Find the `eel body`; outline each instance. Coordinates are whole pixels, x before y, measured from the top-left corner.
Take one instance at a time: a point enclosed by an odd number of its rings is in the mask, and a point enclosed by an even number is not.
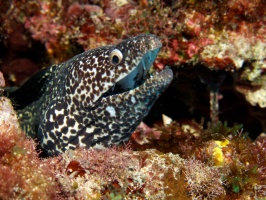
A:
[[[128,140],[134,130],[146,115],[157,98],[166,88],[170,83],[173,78],[172,70],[168,69],[163,71],[151,77],[147,78],[147,72],[155,59],[161,47],[161,43],[157,37],[153,35],[141,35],[123,41],[115,45],[105,46],[84,52],[61,64],[55,65],[38,73],[30,79],[19,89],[15,92],[19,97],[23,94],[29,97],[30,101],[18,107],[18,114],[20,121],[22,127],[29,136],[38,139],[41,149],[49,155],[56,155],[70,149],[74,149],[78,147],[93,147],[100,148],[123,143]],[[18,99],[17,105],[21,104]]]

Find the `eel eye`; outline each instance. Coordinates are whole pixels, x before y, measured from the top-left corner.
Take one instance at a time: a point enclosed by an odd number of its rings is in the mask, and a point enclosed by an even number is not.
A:
[[[123,59],[123,55],[121,51],[119,49],[115,49],[111,52],[110,57],[110,59],[111,63],[115,65],[119,64],[122,60]]]

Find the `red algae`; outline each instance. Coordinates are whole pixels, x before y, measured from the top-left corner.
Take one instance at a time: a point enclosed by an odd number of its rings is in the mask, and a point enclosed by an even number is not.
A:
[[[82,45],[84,49],[89,49],[94,48],[95,43],[99,46],[106,44],[117,42],[117,38],[122,38],[147,32],[153,33],[160,36],[165,44],[163,51],[159,56],[162,63],[170,63],[174,64],[194,62],[197,56],[198,62],[203,62],[207,59],[206,63],[210,68],[223,69],[228,69],[226,63],[217,67],[215,62],[210,62],[210,60],[221,59],[226,57],[232,61],[234,70],[241,67],[240,61],[250,59],[260,60],[265,57],[265,54],[261,55],[257,54],[255,49],[233,49],[240,39],[244,38],[243,43],[246,45],[255,46],[265,42],[265,29],[262,27],[265,25],[263,1],[255,1],[251,3],[244,1],[226,1],[213,3],[212,1],[194,2],[180,1],[170,4],[167,2],[154,0],[149,2],[133,2],[123,1],[119,2],[111,1],[100,1],[93,4],[89,4],[84,0],[74,1],[55,2],[49,1],[33,0],[25,4],[15,1],[7,12],[19,21],[25,24],[26,29],[28,29],[34,39],[42,41],[45,45],[50,55],[59,61],[65,58],[58,54],[61,51],[69,49],[72,42],[76,42]],[[4,23],[5,31],[12,32],[12,28],[9,20],[2,16]],[[179,61],[172,63],[171,60],[173,54],[180,57]],[[172,43],[178,42],[179,49],[172,48]],[[240,52],[244,50],[250,53],[245,55]],[[145,20],[148,15],[150,20]],[[216,52],[212,48],[218,48]],[[266,47],[256,47],[260,49]],[[23,18],[19,18],[22,14]]]
[[[0,177],[1,181],[0,186],[0,199],[16,199],[20,198],[27,199],[53,199],[56,195],[56,184],[52,183],[53,178],[52,174],[46,165],[40,160],[39,155],[36,150],[36,143],[32,140],[26,138],[24,133],[20,130],[15,113],[11,105],[11,101],[4,97],[0,97],[0,109],[1,113],[0,122]]]
[[[265,147],[266,141],[264,136],[260,137],[257,141],[253,142],[243,131],[239,125],[232,127],[228,127],[226,123],[209,123],[206,129],[200,124],[194,122],[190,122],[179,124],[173,121],[170,125],[156,126],[154,130],[146,128],[142,129],[143,126],[136,130],[139,132],[133,134],[132,141],[132,148],[136,150],[142,150],[151,148],[155,148],[162,152],[173,152],[178,154],[185,159],[185,168],[181,170],[185,173],[187,180],[190,176],[198,176],[203,177],[209,180],[213,177],[223,174],[221,179],[216,179],[211,182],[223,185],[220,189],[213,191],[210,187],[210,193],[207,195],[203,191],[207,191],[209,186],[213,186],[212,184],[204,186],[203,181],[200,185],[196,180],[196,177],[191,179],[188,193],[195,198],[203,199],[201,196],[215,195],[209,199],[214,199],[219,196],[219,199],[224,198],[228,199],[233,198],[264,198],[266,194],[265,179]],[[197,166],[199,167],[204,164],[205,169],[198,170],[202,175],[197,175]],[[157,135],[159,130],[160,137],[156,139],[152,136],[153,132]],[[135,140],[134,134],[138,135],[138,140]],[[142,143],[139,138],[146,138]],[[202,171],[207,170],[206,173]],[[140,136],[145,135],[145,137]],[[194,160],[189,159],[194,158]],[[200,192],[202,188],[202,193]]]

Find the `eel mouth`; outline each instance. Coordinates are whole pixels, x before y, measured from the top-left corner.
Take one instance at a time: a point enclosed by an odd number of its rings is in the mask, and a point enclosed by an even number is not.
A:
[[[143,57],[135,68],[129,74],[119,81],[108,90],[104,95],[104,97],[105,97],[118,94],[123,93],[136,88],[143,84],[143,83],[153,75],[149,73],[149,71],[160,50],[160,47],[155,49],[147,52]]]

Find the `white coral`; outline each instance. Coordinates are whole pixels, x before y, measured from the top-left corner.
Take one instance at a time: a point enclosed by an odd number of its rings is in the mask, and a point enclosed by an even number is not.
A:
[[[265,108],[266,106],[266,88],[261,88],[261,89],[254,91],[256,92],[250,91],[249,90],[246,94],[246,99],[251,105],[256,106],[254,105],[258,105],[262,108]]]

